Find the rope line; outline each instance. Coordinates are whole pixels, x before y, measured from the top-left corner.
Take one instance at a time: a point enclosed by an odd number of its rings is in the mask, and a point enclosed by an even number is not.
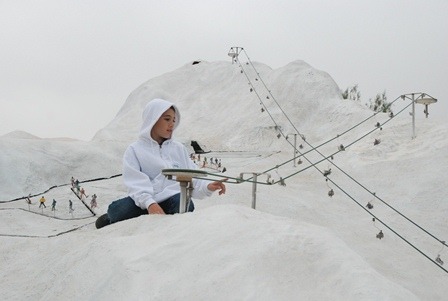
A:
[[[20,210],[24,211],[28,213],[31,213],[42,216],[59,220],[82,220],[92,218],[93,216],[82,217],[76,218],[62,218],[54,216],[48,215],[43,214],[38,212],[32,211],[22,208],[0,208],[0,210]]]
[[[96,214],[85,202],[82,198],[82,197],[77,194],[73,188],[71,188],[71,190],[77,197],[85,206],[92,214],[94,216],[96,216]],[[88,181],[91,182],[93,182],[93,180]]]
[[[81,226],[65,231],[55,234],[46,236],[32,235],[23,235],[5,234],[0,234],[0,236],[7,237],[12,237],[31,238],[52,238],[73,232],[79,230],[84,227],[90,225],[94,223],[95,222],[91,222]]]
[[[67,184],[56,185],[52,186],[43,192],[35,194],[28,196],[19,197],[14,199],[4,201],[0,201],[0,203],[7,203],[22,200],[26,199],[28,197],[34,197],[39,196],[48,192],[53,189],[60,187],[71,185],[71,183],[67,183]],[[123,174],[118,174],[108,177],[104,177],[92,179],[81,181],[78,183],[84,183],[96,181],[106,180],[121,176]]]

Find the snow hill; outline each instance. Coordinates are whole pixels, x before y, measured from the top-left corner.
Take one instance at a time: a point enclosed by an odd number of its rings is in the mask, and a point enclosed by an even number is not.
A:
[[[390,120],[388,114],[380,114],[343,135],[345,131],[374,114],[358,102],[341,100],[339,87],[327,73],[315,69],[300,60],[275,70],[261,63],[237,65],[226,62],[202,62],[198,64],[188,63],[178,69],[149,80],[132,92],[114,119],[89,142],[63,139],[42,139],[23,132],[14,132],[0,137],[0,231],[1,248],[0,293],[8,300],[141,300],[235,300],[442,300],[447,294],[447,273],[414,248],[435,259],[437,255],[447,261],[447,248],[407,220],[403,215],[436,237],[445,240],[448,228],[447,177],[444,172],[448,166],[448,128],[446,124],[426,119],[417,119],[417,138],[411,140],[411,121],[407,110]],[[177,104],[181,112],[181,122],[174,136],[188,147],[193,139],[210,152],[207,156],[221,159],[229,177],[237,177],[242,172],[260,172],[268,170],[274,182],[285,178],[285,185],[257,185],[257,210],[251,210],[252,184],[228,184],[228,191],[225,196],[196,201],[196,212],[182,215],[142,217],[96,230],[92,223],[96,220],[66,185],[72,175],[82,181],[121,174],[121,156],[126,146],[136,138],[141,121],[141,110],[147,102],[156,97],[169,99]],[[126,194],[120,177],[82,183],[89,194],[96,193],[99,197],[98,215],[105,212],[110,202]],[[291,144],[297,129],[300,134],[296,138],[301,152],[307,152],[301,164],[290,162],[293,152]],[[49,202],[54,198],[58,201],[57,212],[38,208],[37,199],[50,187],[45,196]],[[332,170],[329,182],[310,164],[336,152],[334,158],[316,165],[319,170]],[[30,206],[22,200],[12,201],[30,193],[35,195]],[[352,145],[353,141],[375,128],[377,122],[386,124]],[[68,199],[76,200],[74,214],[67,211]],[[314,152],[307,143],[316,146],[337,137]],[[377,200],[362,186],[381,197],[388,205]],[[393,109],[397,112],[406,104],[400,100]],[[342,152],[337,152],[340,144],[351,146]],[[408,244],[392,231],[406,238],[415,248]],[[379,231],[384,232],[384,239],[375,238]],[[371,211],[364,206],[370,201],[374,207]],[[334,197],[327,196],[330,189],[335,192]],[[378,145],[373,144],[374,138],[382,142]]]
[[[124,105],[110,124],[95,135],[94,141],[115,140],[133,141],[141,123],[141,113],[144,106],[150,99],[161,98],[172,100],[178,105],[182,115],[181,126],[176,134],[178,139],[195,140],[216,150],[241,150],[268,149],[278,149],[283,143],[271,138],[278,134],[268,114],[261,114],[261,106],[255,92],[251,92],[248,81],[237,65],[226,62],[202,62],[198,64],[187,64],[177,70],[147,81],[130,94]],[[279,101],[296,126],[307,129],[313,125],[325,126],[329,122],[321,118],[341,106],[341,94],[336,82],[326,73],[315,69],[302,61],[295,61],[276,71],[261,63],[254,63],[256,69]],[[245,70],[250,77],[258,77],[250,66],[246,66]],[[272,114],[274,118],[281,118],[281,112],[277,109],[273,109]],[[290,130],[285,121],[281,125],[285,131]],[[263,101],[269,95],[264,90]],[[261,80],[257,80],[258,85],[261,86]],[[268,104],[273,102],[269,99]]]

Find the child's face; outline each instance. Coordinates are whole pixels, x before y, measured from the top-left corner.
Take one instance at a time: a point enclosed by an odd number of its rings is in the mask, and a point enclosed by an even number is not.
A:
[[[151,137],[160,144],[161,143],[165,140],[171,138],[176,120],[175,119],[175,111],[171,108],[170,108],[161,115],[161,116],[153,127],[151,131]]]

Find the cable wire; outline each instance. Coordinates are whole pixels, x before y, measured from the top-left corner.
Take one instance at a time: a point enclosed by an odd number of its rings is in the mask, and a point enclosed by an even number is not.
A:
[[[317,147],[312,146],[305,138],[304,142],[312,148],[311,151],[313,150],[320,154],[323,158],[322,160],[312,163],[305,157],[304,157],[311,165],[299,171],[299,173],[311,167],[315,167],[319,172],[324,173],[315,165],[325,160],[329,162],[349,178],[372,195],[401,216],[437,241],[446,246],[446,243],[433,235],[429,232],[414,222],[396,209],[380,198],[373,192],[368,189],[358,181],[356,180],[333,162],[328,159],[334,155],[326,156],[321,153],[317,148],[335,139],[341,135],[339,135],[323,143]],[[245,50],[243,49],[249,62],[268,92],[283,114],[294,129],[302,138],[304,137],[298,130],[281,107],[268,88],[248,56]],[[264,108],[271,118],[283,137],[287,140],[290,145],[292,145],[282,131],[280,126],[276,122],[251,82],[241,63],[240,66],[241,67],[252,88],[251,91],[255,91],[257,96]],[[426,255],[383,222],[381,221],[386,227],[434,263],[440,267],[437,263]],[[329,180],[354,201],[370,214],[373,215],[368,211],[338,185],[332,180],[327,177],[327,180]],[[344,134],[355,128],[371,118],[375,117],[379,112],[376,113],[344,132]],[[379,128],[377,127],[353,142],[349,146],[369,135]],[[389,104],[391,105],[400,98],[404,99],[404,95],[399,97]],[[292,174],[281,180],[282,181],[297,174],[298,172]],[[392,120],[393,116],[390,119],[381,124],[381,126]],[[412,103],[401,110],[397,115],[412,104]],[[277,166],[267,171],[269,171],[279,167]],[[300,152],[293,146],[296,151]],[[442,268],[446,273],[446,270]],[[293,160],[295,160],[295,155]]]

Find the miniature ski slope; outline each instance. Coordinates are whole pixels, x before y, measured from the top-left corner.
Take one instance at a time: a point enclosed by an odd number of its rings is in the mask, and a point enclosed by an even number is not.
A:
[[[145,83],[131,94],[114,120],[90,142],[48,140],[17,133],[0,137],[0,202],[0,292],[5,300],[309,300],[442,300],[448,295],[446,265],[438,265],[421,254],[419,250],[434,260],[438,254],[447,263],[448,251],[441,244],[403,217],[400,213],[436,237],[445,240],[448,232],[447,171],[448,165],[448,126],[445,120],[417,119],[417,137],[411,140],[411,122],[407,111],[379,130],[335,155],[332,161],[323,161],[315,166],[321,170],[331,169],[330,183],[302,156],[303,164],[283,163],[291,159],[293,152],[290,144],[278,134],[241,78],[238,67],[230,64],[202,62],[194,67],[189,64]],[[268,172],[275,181],[285,177],[286,186],[257,184],[257,210],[251,209],[252,183],[228,184],[226,195],[195,201],[196,210],[192,213],[169,216],[143,216],[96,230],[94,226],[95,218],[65,185],[46,192],[47,209],[38,209],[38,196],[32,198],[34,205],[28,206],[24,200],[4,202],[33,193],[42,192],[54,185],[68,184],[72,175],[81,181],[120,174],[122,152],[138,131],[141,106],[152,97],[167,97],[178,101],[182,116],[177,137],[187,145],[193,139],[213,151],[205,156],[220,158],[229,178],[237,177],[242,172]],[[337,86],[327,74],[298,61],[278,70],[259,64],[263,76],[281,101],[286,104],[294,122],[311,145],[318,145],[349,128],[372,113],[358,104],[343,101],[336,96]],[[98,194],[97,215],[105,213],[110,202],[127,195],[120,176],[110,179],[81,183],[88,195]],[[375,119],[318,149],[325,155],[336,152],[340,143],[346,145],[388,117],[379,114]],[[315,163],[321,156],[300,140],[307,159]],[[399,212],[392,211],[355,182],[362,184]],[[68,212],[68,198],[74,202],[74,213]],[[57,199],[56,212],[51,212],[51,200]],[[413,247],[391,231],[388,227],[408,240]],[[302,102],[312,105],[307,110],[302,107]],[[373,146],[374,139],[381,139],[381,144]],[[334,196],[328,197],[329,188],[334,190]],[[370,200],[374,209],[365,208]],[[278,115],[284,129],[288,126]],[[376,238],[380,230],[385,238]]]

